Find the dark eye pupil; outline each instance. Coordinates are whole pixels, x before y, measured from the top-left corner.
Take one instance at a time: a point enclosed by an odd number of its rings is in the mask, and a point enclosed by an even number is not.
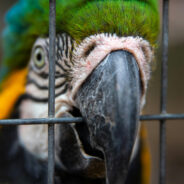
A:
[[[42,54],[40,53],[38,53],[36,57],[38,61],[41,61],[42,59]]]

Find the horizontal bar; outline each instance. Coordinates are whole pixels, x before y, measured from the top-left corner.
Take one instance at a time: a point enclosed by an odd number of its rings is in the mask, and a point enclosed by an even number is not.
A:
[[[62,118],[43,118],[27,119],[12,119],[0,120],[0,125],[23,125],[40,124],[51,124],[68,123],[76,123],[83,122],[83,118],[81,117],[77,117],[73,118],[69,117],[64,117]]]
[[[153,115],[144,115],[140,116],[140,120],[142,121],[151,120],[175,120],[184,119],[184,114],[155,114]]]
[[[38,124],[54,124],[71,123],[80,123],[84,121],[82,117],[74,117],[76,118],[68,117],[65,117],[61,118],[46,118],[28,119],[10,119],[0,120],[0,125],[20,125],[25,124],[23,125]],[[144,121],[149,120],[147,121],[154,120],[175,120],[184,119],[184,114],[155,114],[153,115],[141,115],[140,118],[141,121]]]

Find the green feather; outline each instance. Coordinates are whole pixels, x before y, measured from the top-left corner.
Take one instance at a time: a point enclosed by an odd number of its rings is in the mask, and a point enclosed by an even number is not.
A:
[[[159,31],[159,18],[157,2],[156,0],[67,0],[56,0],[56,29],[57,33],[65,32],[72,36],[78,43],[86,37],[98,33],[115,33],[120,36],[141,36],[150,42],[154,47]],[[3,48],[4,52],[3,63],[3,67],[8,68],[7,71],[11,71],[17,68],[25,67],[29,61],[32,45],[38,37],[47,37],[49,28],[49,7],[48,0],[19,0],[15,6],[7,13],[6,20],[6,27],[3,34]]]
[[[110,1],[93,2],[89,3],[70,16],[74,18],[70,19],[67,29],[71,36],[75,38],[75,40],[79,42],[86,37],[92,34],[103,33],[115,33],[120,36],[141,36],[150,42],[154,46],[159,30],[159,18],[157,10],[153,5],[145,2],[135,1],[129,1],[123,2],[118,0]]]

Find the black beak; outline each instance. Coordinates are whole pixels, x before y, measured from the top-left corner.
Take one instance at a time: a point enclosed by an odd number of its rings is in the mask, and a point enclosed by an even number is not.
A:
[[[107,56],[96,68],[83,84],[80,88],[76,96],[76,102],[82,114],[86,121],[90,136],[90,143],[92,147],[100,151],[104,154],[106,170],[106,184],[123,184],[126,178],[131,155],[139,127],[139,119],[140,103],[141,89],[138,65],[133,55],[125,51],[114,51]]]

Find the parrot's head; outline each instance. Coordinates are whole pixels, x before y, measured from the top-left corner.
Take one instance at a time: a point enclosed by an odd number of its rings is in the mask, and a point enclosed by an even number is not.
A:
[[[96,178],[106,178],[106,182],[110,184],[118,184],[125,181],[131,159],[136,151],[136,147],[135,143],[139,128],[139,114],[145,102],[145,95],[150,74],[150,64],[152,59],[155,42],[158,32],[158,14],[155,1],[151,0],[117,1],[74,1],[66,2],[61,0],[57,2],[56,27],[57,33],[55,42],[56,60],[55,87],[55,117],[75,117],[82,116],[85,122],[78,124],[74,124],[56,125],[56,161],[61,168],[70,173],[79,173],[85,177]],[[25,94],[19,108],[21,118],[39,118],[47,117],[48,107],[49,53],[49,43],[48,34],[45,33],[44,20],[47,24],[49,20],[43,17],[43,22],[41,14],[34,20],[25,16],[36,16],[40,11],[48,16],[48,12],[40,6],[46,5],[45,1],[40,0],[40,4],[31,4],[30,8],[37,7],[34,11],[28,10],[31,1],[20,1],[9,14],[8,21],[10,25],[5,32],[5,38],[9,35],[5,48],[16,41],[23,41],[19,45],[6,53],[5,58],[7,65],[11,65],[13,54],[17,54],[17,64],[14,62],[11,67],[19,67],[24,59],[29,60]],[[20,138],[27,149],[33,153],[39,155],[44,160],[47,156],[47,138],[46,127],[40,125],[28,127],[23,126],[19,128]],[[14,11],[21,7],[26,11],[24,18],[18,28],[27,29],[19,34],[10,23],[15,19]],[[21,14],[15,17],[21,17]],[[10,35],[13,31],[14,35]]]

